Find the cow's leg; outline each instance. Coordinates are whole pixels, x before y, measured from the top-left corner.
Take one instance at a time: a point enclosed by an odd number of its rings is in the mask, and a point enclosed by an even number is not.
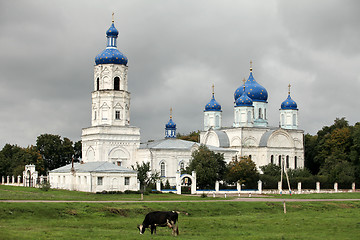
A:
[[[151,232],[151,236],[153,234],[155,227],[154,225],[150,225]]]

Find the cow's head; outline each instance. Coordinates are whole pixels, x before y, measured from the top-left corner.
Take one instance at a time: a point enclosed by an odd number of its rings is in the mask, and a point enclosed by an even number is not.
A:
[[[139,225],[137,227],[139,230],[141,235],[142,234],[144,233],[146,228],[143,226],[143,224]]]

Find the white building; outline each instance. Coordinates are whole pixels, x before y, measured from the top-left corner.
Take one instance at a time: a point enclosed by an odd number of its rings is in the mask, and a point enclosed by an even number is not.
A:
[[[267,102],[268,94],[265,88],[256,82],[253,76],[252,67],[250,67],[250,75],[247,81],[243,80],[244,84],[235,90],[234,97],[235,101],[234,110],[234,121],[232,127],[224,127],[220,126],[221,120],[221,105],[215,101],[214,92],[211,101],[205,106],[204,115],[204,128],[200,135],[200,143],[213,146],[237,150],[237,157],[248,156],[255,162],[258,167],[271,163],[280,165],[283,159],[286,168],[291,168],[295,169],[304,167],[304,131],[298,129],[298,112],[297,105],[294,100],[290,97],[290,85],[287,99],[281,104],[280,113],[280,127],[269,127],[267,116]]]
[[[136,173],[130,168],[137,163],[149,162],[153,172],[159,172],[164,181],[168,179],[171,185],[176,185],[176,173],[189,164],[192,152],[199,148],[199,143],[176,139],[176,125],[173,121],[171,112],[169,121],[165,127],[165,139],[140,144],[140,129],[130,125],[130,94],[128,90],[127,67],[128,59],[117,48],[116,42],[118,34],[113,21],[106,33],[107,37],[107,48],[96,56],[95,60],[91,111],[92,111],[91,126],[82,130],[82,164],[69,165],[50,171],[50,180],[52,187],[58,188],[92,192],[103,191],[110,191],[137,190]],[[250,76],[243,87],[239,87],[235,92],[234,123],[232,127],[228,128],[222,127],[222,113],[221,106],[215,99],[213,89],[211,101],[205,106],[204,115],[204,129],[200,137],[200,143],[207,145],[210,150],[224,154],[225,161],[228,162],[236,156],[250,156],[258,167],[272,162],[278,164],[277,160],[284,156],[288,167],[295,168],[304,167],[303,136],[303,131],[297,129],[297,106],[290,96],[281,106],[280,114],[281,128],[274,128],[268,127],[267,116],[267,91],[255,81],[250,68]]]

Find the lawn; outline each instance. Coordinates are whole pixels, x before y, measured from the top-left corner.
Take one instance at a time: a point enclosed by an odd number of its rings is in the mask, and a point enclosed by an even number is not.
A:
[[[152,203],[145,202],[133,203],[0,203],[0,239],[149,239],[151,233],[147,230],[144,235],[139,235],[136,225],[141,223],[146,213],[155,210],[176,210],[181,212],[179,216],[179,226],[180,234],[177,239],[327,239],[360,239],[360,201],[346,202],[315,202],[287,203],[287,214],[283,213],[283,203],[250,202],[214,202]],[[164,228],[158,228],[158,234],[151,239],[168,239],[171,235],[171,230]]]

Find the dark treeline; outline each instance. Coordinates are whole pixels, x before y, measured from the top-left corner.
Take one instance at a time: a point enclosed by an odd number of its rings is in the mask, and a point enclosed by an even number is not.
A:
[[[16,145],[6,144],[0,152],[0,176],[15,176],[22,175],[25,165],[30,164],[36,165],[36,169],[40,175],[46,175],[48,171],[65,165],[71,162],[73,157],[75,161],[79,161],[81,157],[81,140],[74,143],[69,138],[62,138],[58,135],[47,134],[43,134],[37,137],[36,145],[23,148]]]

